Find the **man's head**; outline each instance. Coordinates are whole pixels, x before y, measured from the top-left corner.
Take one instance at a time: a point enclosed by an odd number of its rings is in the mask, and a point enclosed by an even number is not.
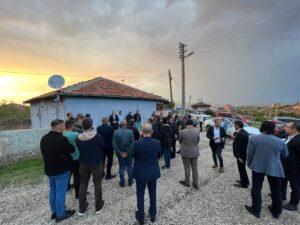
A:
[[[93,127],[93,120],[89,117],[85,118],[84,118],[82,122],[82,129],[85,131],[91,130]]]
[[[214,121],[215,127],[221,127],[222,122],[222,118],[218,117],[217,118],[216,117]]]
[[[260,130],[261,133],[270,134],[274,134],[275,128],[275,124],[271,121],[265,121],[263,122],[262,122]]]
[[[122,120],[120,123],[120,127],[123,128],[125,128],[127,125],[127,121],[126,120]]]
[[[286,126],[284,128],[285,132],[290,136],[292,136],[298,134],[300,131],[300,124],[297,124],[293,122],[286,124]]]
[[[73,119],[69,119],[65,121],[65,130],[66,130],[70,131],[73,130],[75,125],[75,121]]]
[[[78,113],[76,119],[83,119],[84,117],[82,113]]]
[[[130,126],[134,126],[135,121],[136,120],[132,119],[130,121],[129,119],[129,124]]]
[[[155,120],[151,115],[148,119],[148,121],[150,124],[154,123]]]
[[[152,126],[151,124],[147,123],[143,125],[142,128],[142,133],[144,137],[150,137],[153,131]]]
[[[54,131],[58,132],[59,133],[63,133],[64,129],[64,121],[59,119],[56,119],[52,121],[51,124],[51,130]]]
[[[108,117],[103,117],[102,120],[102,124],[108,124],[109,122],[109,121]]]
[[[194,123],[193,124],[193,120],[189,119],[186,121],[186,124],[187,126],[192,127]]]
[[[122,113],[121,109],[119,112],[119,115],[123,114]]]
[[[163,117],[162,120],[163,124],[168,124],[168,118],[167,117]]]
[[[236,120],[234,123],[234,126],[236,130],[242,129],[244,127],[244,123],[240,120]]]
[[[136,113],[139,113],[139,110],[136,110]]]
[[[89,113],[88,113],[84,116],[87,118],[91,118],[91,114]]]
[[[129,112],[129,116],[130,115],[133,113]]]
[[[113,115],[115,115],[115,111],[113,109],[112,114]]]
[[[73,114],[70,112],[67,113],[67,118],[70,118],[68,119],[73,118]]]

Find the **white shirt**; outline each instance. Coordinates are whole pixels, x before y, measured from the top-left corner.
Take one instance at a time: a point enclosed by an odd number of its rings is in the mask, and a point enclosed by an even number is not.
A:
[[[218,128],[214,127],[214,138],[218,138],[219,139],[215,139],[215,143],[221,143],[220,134],[220,128]]]
[[[297,135],[289,136],[288,137],[285,141],[285,144],[288,144],[294,137],[298,135],[299,134],[295,134]]]

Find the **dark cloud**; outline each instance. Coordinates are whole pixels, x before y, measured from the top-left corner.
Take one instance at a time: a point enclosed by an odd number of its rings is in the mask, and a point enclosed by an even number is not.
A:
[[[92,1],[70,0],[53,1],[47,0],[23,1],[11,0],[9,1],[0,1],[0,47],[9,48],[17,54],[30,55],[34,53],[36,57],[52,60],[57,60],[79,71],[109,71],[113,74],[132,73],[137,76],[137,82],[146,81],[154,76],[165,72],[171,68],[178,84],[174,84],[175,97],[179,100],[180,68],[177,45],[179,41],[187,41],[189,50],[196,52],[187,62],[187,97],[190,93],[193,99],[202,98],[213,103],[223,103],[227,102],[240,103],[270,102],[283,100],[291,101],[296,98],[297,91],[289,87],[295,87],[285,80],[281,82],[281,76],[298,81],[297,73],[299,69],[297,61],[300,55],[298,37],[300,33],[299,24],[300,1],[296,0],[255,0],[251,1],[243,0],[207,0],[203,1],[193,0],[130,0]],[[168,89],[158,80],[145,85],[145,89],[168,97]],[[278,95],[278,89],[287,91]],[[234,28],[224,33],[230,26]],[[265,88],[268,84],[273,88]]]

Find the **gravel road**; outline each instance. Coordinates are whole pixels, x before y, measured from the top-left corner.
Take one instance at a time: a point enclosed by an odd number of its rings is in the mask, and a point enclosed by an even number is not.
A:
[[[206,137],[203,132],[201,135],[201,150],[199,162],[200,190],[196,191],[194,189],[181,186],[178,181],[183,178],[184,173],[180,156],[171,162],[171,170],[162,170],[162,176],[158,183],[157,198],[158,206],[157,224],[165,225],[172,224],[188,225],[195,224],[221,224],[268,225],[300,225],[300,209],[296,212],[290,212],[284,211],[279,220],[272,219],[267,207],[271,200],[268,196],[269,189],[266,179],[263,190],[263,202],[261,219],[256,219],[244,210],[244,205],[251,203],[250,193],[250,189],[239,189],[234,187],[233,184],[238,177],[236,162],[232,154],[231,144],[229,141],[223,154],[224,156],[225,171],[222,175],[218,171],[211,168],[212,164],[211,154]],[[32,225],[41,224],[55,224],[50,219],[50,214],[48,202],[48,189],[47,178],[40,185],[32,186],[12,186],[0,191],[0,224],[28,224]],[[118,179],[103,182],[103,192],[105,203],[105,207],[99,215],[94,214],[93,184],[90,184],[89,191],[88,200],[90,204],[88,211],[84,217],[78,217],[77,214],[70,219],[60,224],[83,224],[87,225],[102,224],[118,224],[123,225],[136,224],[134,217],[136,206],[135,186],[130,188],[120,189],[118,185]],[[74,199],[74,193],[72,190],[67,197],[67,207],[78,209],[78,203]],[[147,195],[145,201],[145,209],[148,208],[149,200]],[[118,166],[116,164],[112,172],[117,173]],[[147,223],[150,223],[147,217]]]

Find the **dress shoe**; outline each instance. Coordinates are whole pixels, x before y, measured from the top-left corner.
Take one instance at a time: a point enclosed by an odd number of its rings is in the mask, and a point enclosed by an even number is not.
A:
[[[278,219],[279,219],[279,215],[273,213],[272,208],[269,204],[268,208],[271,213],[273,217],[273,218]]]
[[[105,179],[108,180],[112,179],[116,177],[116,175],[106,175]]]
[[[134,181],[132,180],[128,182],[128,186],[131,187],[133,185]]]
[[[135,217],[137,221],[138,221],[139,225],[144,225],[144,220],[139,219],[138,217],[138,213],[136,210]]]
[[[68,210],[67,212],[66,210],[65,216],[60,218],[58,217],[56,217],[55,222],[58,223],[63,221],[69,218],[74,215],[75,211],[76,210]]]
[[[88,203],[87,201],[83,211],[80,211],[79,209],[78,216],[83,216],[86,212],[89,204]]]
[[[253,208],[247,205],[245,205],[246,210],[256,217],[256,218],[260,218],[260,213],[256,213],[253,209]]]
[[[222,167],[219,168],[219,173],[223,173],[224,172],[224,168]]]
[[[170,166],[168,166],[164,165],[163,167],[162,165],[162,169],[170,169]]]
[[[234,180],[238,183],[241,183],[241,180]]]
[[[122,188],[126,187],[125,186],[125,184],[119,183],[119,186]]]
[[[193,185],[193,186],[195,190],[199,190],[199,185]]]
[[[150,212],[150,208],[149,207],[148,212],[150,216],[151,221],[153,224],[156,220],[156,216],[154,215],[153,217]]]
[[[187,187],[190,187],[191,185],[185,181],[179,181],[180,184]]]
[[[283,208],[284,209],[290,211],[296,211],[297,210],[297,206],[293,205],[289,203],[289,204],[284,205]]]
[[[243,188],[247,189],[249,187],[244,185],[241,184],[241,183],[238,183],[234,184],[234,186],[239,188]]]
[[[213,168],[217,168],[218,166],[219,165],[215,164],[211,167]]]
[[[56,213],[52,213],[51,216],[51,220],[55,220],[56,218]]]

